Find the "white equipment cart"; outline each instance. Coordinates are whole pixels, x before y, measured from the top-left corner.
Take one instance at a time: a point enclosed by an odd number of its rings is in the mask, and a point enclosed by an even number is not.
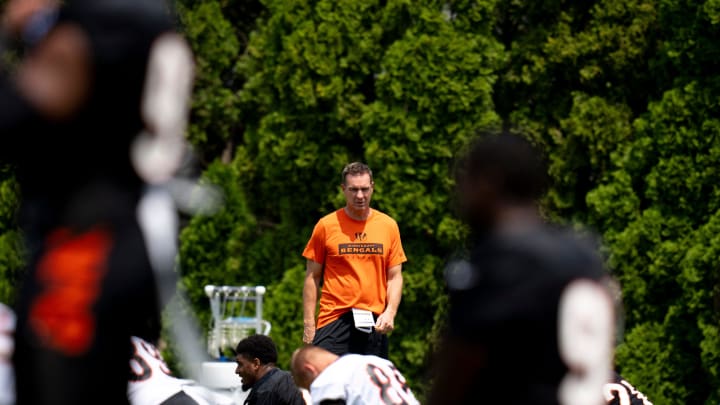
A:
[[[259,334],[268,335],[271,329],[271,324],[263,318],[263,298],[267,288],[263,286],[223,286],[207,285],[204,289],[210,301],[212,317],[207,337],[207,350],[212,360],[203,362],[200,376],[200,380],[202,384],[212,389],[232,392],[234,396],[248,394],[240,392],[241,380],[235,373],[236,365],[233,352],[239,341],[253,334]]]

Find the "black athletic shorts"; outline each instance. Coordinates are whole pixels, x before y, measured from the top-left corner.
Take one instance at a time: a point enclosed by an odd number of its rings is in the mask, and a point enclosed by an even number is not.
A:
[[[388,336],[377,332],[373,329],[371,333],[366,333],[356,329],[353,320],[352,311],[348,311],[336,320],[318,329],[313,340],[313,345],[321,347],[334,353],[340,355],[351,353],[375,355],[387,359],[388,357]],[[378,317],[374,315],[375,320]]]

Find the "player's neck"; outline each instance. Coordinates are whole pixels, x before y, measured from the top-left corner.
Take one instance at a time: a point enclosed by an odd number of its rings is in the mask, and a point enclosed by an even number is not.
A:
[[[262,365],[259,371],[257,378],[257,380],[259,380],[267,374],[267,373],[276,368],[275,364],[269,363],[268,364]]]
[[[513,206],[507,206],[498,213],[498,220],[496,229],[501,233],[512,233],[525,230],[529,228],[533,228],[541,224],[542,220],[535,206],[523,205],[517,205]]]
[[[333,353],[324,353],[315,359],[316,367],[322,372],[329,366],[341,357]]]
[[[353,210],[346,206],[345,205],[344,210],[347,216],[354,220],[360,221],[364,221],[368,219],[371,215],[372,211],[369,207],[365,209],[361,210]]]

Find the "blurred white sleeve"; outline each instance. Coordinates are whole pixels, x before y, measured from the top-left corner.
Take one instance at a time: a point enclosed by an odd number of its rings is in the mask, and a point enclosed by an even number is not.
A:
[[[612,378],[612,371],[614,320],[612,299],[603,285],[591,280],[577,280],[568,285],[560,299],[558,323],[559,327],[559,351],[569,370],[561,384],[558,395],[561,405],[577,404],[598,405],[604,404],[603,386]]]

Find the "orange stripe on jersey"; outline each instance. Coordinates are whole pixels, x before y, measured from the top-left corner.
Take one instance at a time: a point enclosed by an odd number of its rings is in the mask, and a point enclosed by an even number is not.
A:
[[[47,347],[69,356],[80,355],[88,351],[94,338],[96,322],[92,309],[100,293],[100,284],[107,270],[107,258],[111,245],[111,237],[107,231],[97,229],[75,235],[63,228],[52,233],[48,238],[49,249],[39,260],[36,278],[42,292],[32,303],[30,313],[30,325],[33,331]]]

